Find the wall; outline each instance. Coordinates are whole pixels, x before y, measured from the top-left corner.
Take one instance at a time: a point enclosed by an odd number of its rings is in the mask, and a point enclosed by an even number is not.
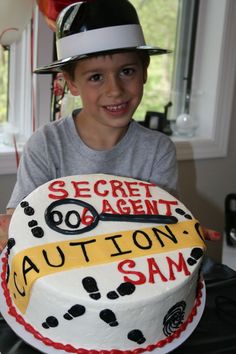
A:
[[[0,213],[5,213],[5,211],[6,205],[10,197],[12,189],[13,189],[16,178],[16,175],[14,174],[10,175],[0,175]]]
[[[179,165],[180,197],[189,208],[200,221],[203,225],[223,232],[224,228],[224,204],[226,195],[230,193],[236,193],[236,141],[235,137],[236,127],[235,113],[236,107],[236,100],[234,100],[233,114],[231,120],[231,126],[229,139],[228,154],[226,158],[206,159],[194,161],[181,161]],[[209,255],[216,260],[221,260],[221,250],[222,242],[208,242],[208,251]]]

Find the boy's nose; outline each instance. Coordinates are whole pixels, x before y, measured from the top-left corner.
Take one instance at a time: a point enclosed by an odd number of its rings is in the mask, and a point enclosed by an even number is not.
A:
[[[113,76],[107,78],[106,83],[106,92],[108,96],[111,96],[116,97],[120,95],[123,91],[122,85],[119,79]]]

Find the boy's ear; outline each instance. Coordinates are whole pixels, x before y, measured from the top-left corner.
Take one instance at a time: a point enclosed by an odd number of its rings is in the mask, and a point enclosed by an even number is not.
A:
[[[148,72],[147,67],[145,70],[144,68],[143,75],[143,83],[145,84],[147,82],[148,76]]]
[[[69,74],[65,72],[63,72],[64,77],[66,81],[68,87],[70,91],[73,96],[79,96],[80,94],[76,84],[75,84],[74,80],[72,80]]]

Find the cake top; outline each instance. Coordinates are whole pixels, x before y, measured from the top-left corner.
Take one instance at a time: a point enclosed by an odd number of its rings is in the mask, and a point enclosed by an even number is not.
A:
[[[25,198],[16,209],[13,215],[9,230],[10,240],[9,244],[10,252],[11,268],[9,276],[9,289],[13,296],[15,304],[23,314],[26,310],[29,302],[31,288],[36,280],[46,276],[79,268],[97,267],[104,264],[115,263],[121,267],[122,261],[135,259],[141,257],[174,252],[187,248],[195,249],[195,255],[190,262],[195,262],[202,256],[205,246],[200,225],[187,208],[176,198],[154,184],[130,178],[99,174],[71,176],[56,179],[48,182],[38,188]],[[53,260],[56,255],[57,261]]]

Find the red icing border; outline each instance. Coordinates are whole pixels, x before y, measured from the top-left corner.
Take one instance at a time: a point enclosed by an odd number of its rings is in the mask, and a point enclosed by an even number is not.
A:
[[[201,304],[202,293],[203,283],[199,282],[197,296],[193,309],[185,322],[171,335],[165,339],[161,340],[155,344],[149,345],[145,348],[139,348],[132,350],[119,350],[115,349],[111,350],[89,350],[80,348],[76,348],[69,344],[64,345],[63,343],[53,342],[50,338],[44,337],[29,324],[24,320],[22,316],[18,314],[12,302],[5,278],[6,278],[6,274],[8,258],[6,254],[2,259],[2,275],[1,273],[2,282],[1,283],[8,308],[9,308],[8,313],[15,318],[17,322],[23,326],[27,332],[29,332],[38,340],[44,343],[45,345],[53,347],[58,350],[63,350],[69,353],[82,354],[140,354],[146,351],[151,351],[157,348],[161,348],[175,339],[179,338],[180,334],[185,330],[188,324],[192,322],[194,317],[197,313],[197,309]]]

